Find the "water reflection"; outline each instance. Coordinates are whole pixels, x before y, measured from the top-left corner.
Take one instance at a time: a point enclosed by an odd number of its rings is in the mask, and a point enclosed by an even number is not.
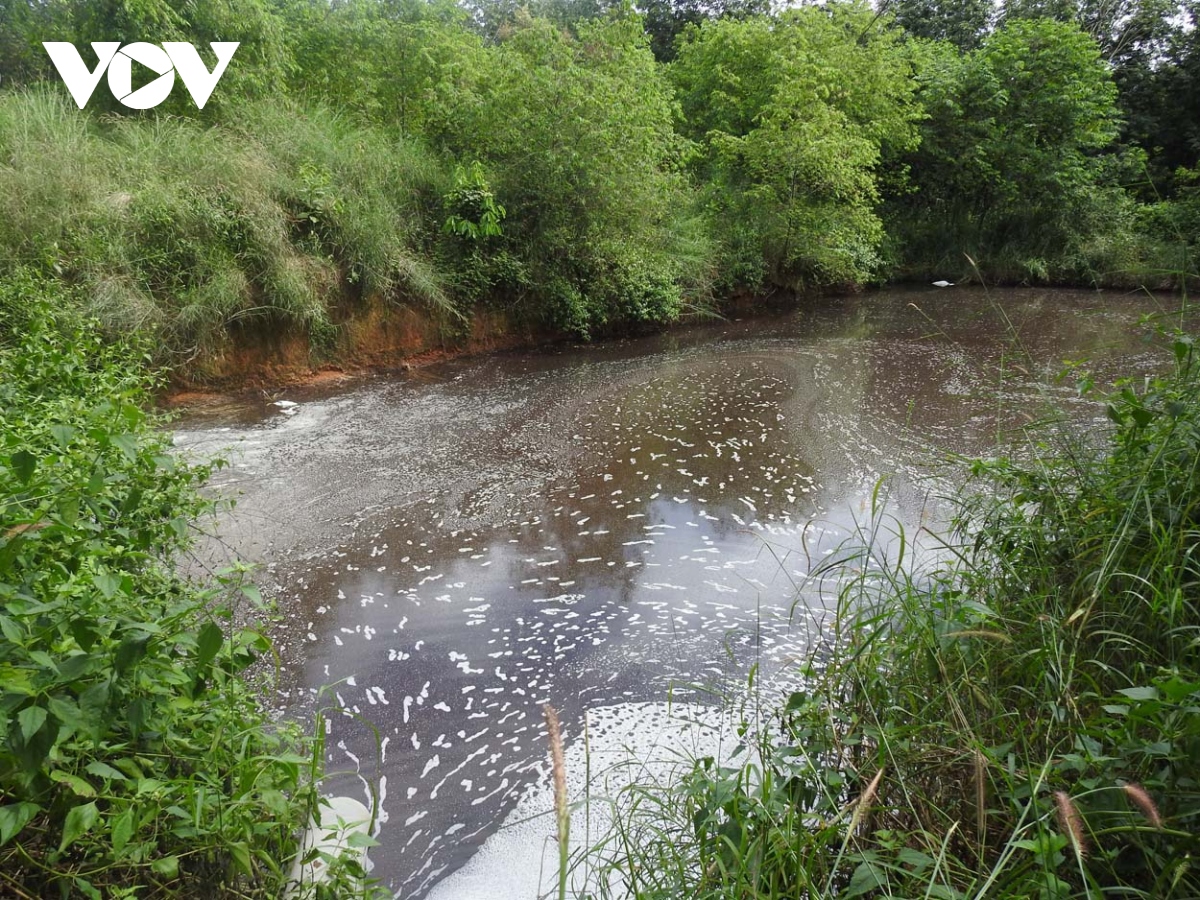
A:
[[[819,552],[839,534],[821,525],[802,530],[821,511],[815,467],[804,459],[782,411],[796,388],[769,356],[751,354],[738,359],[679,361],[648,378],[581,405],[570,437],[574,472],[530,496],[506,496],[510,519],[487,529],[445,529],[419,505],[307,574],[299,602],[311,614],[305,684],[339,683],[334,700],[346,712],[330,717],[329,738],[335,765],[374,758],[375,728],[382,746],[368,777],[386,778],[385,871],[398,873],[396,887],[407,893],[424,889],[494,822],[528,780],[523,777],[542,757],[539,705],[552,701],[573,722],[585,707],[712,694],[754,661],[772,666],[808,644],[811,619],[789,616],[807,562],[780,560],[766,549],[765,538]]]

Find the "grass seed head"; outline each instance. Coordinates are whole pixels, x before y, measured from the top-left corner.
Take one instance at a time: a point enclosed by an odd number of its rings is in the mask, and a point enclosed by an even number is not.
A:
[[[1162,818],[1154,801],[1141,785],[1134,783],[1128,783],[1123,786],[1123,790],[1130,802],[1140,810],[1148,822],[1156,829],[1160,829],[1164,827]]]
[[[1081,859],[1087,856],[1088,846],[1083,824],[1083,819],[1077,807],[1067,793],[1063,791],[1054,792],[1057,816],[1062,831],[1070,837],[1077,856]]]

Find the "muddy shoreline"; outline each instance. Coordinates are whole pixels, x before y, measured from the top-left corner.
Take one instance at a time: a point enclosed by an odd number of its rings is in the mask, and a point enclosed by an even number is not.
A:
[[[191,412],[277,396],[288,390],[348,386],[376,376],[401,376],[444,363],[506,353],[548,353],[613,344],[763,318],[768,319],[796,312],[806,304],[837,295],[828,292],[761,296],[739,295],[725,299],[715,313],[686,316],[670,325],[600,334],[588,342],[497,311],[476,311],[469,322],[448,330],[443,322],[423,310],[370,303],[341,322],[342,334],[334,348],[322,353],[313,348],[305,335],[285,333],[269,335],[242,330],[198,365],[173,372],[157,403],[165,410]]]

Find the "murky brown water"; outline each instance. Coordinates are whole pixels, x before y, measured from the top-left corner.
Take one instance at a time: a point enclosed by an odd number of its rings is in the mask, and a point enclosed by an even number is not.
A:
[[[806,610],[820,599],[795,587],[866,513],[873,485],[887,476],[897,516],[914,526],[936,514],[937,474],[954,477],[944,453],[988,454],[999,440],[1060,407],[1085,427],[1103,413],[1051,378],[1066,360],[1091,359],[1099,381],[1152,371],[1157,359],[1138,321],[1171,301],[1080,292],[931,290],[886,292],[828,301],[793,315],[684,330],[644,340],[446,364],[403,379],[373,379],[334,395],[288,393],[293,406],[226,411],[227,421],[185,420],[176,441],[189,452],[208,455],[228,446],[234,464],[218,486],[242,496],[221,530],[232,549],[262,561],[290,625],[281,637],[285,692],[279,703],[297,716],[324,710],[332,791],[361,795],[376,787],[384,809],[375,869],[403,897],[417,897],[470,856],[510,808],[544,754],[540,703],[560,707],[571,733],[582,712],[674,697],[707,703],[753,665],[781,669],[810,645],[819,624]]]

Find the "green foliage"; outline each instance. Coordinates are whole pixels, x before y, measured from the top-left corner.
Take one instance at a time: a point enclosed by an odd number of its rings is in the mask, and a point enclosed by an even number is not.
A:
[[[438,142],[456,156],[478,158],[486,168],[491,189],[506,212],[504,235],[488,240],[489,289],[496,299],[518,305],[555,327],[582,335],[625,322],[663,322],[676,318],[686,302],[703,300],[707,278],[707,247],[694,226],[687,184],[678,167],[685,146],[672,131],[672,96],[646,44],[639,19],[626,9],[602,20],[579,23],[576,37],[555,28],[548,22],[520,15],[498,43],[463,65],[469,74],[438,97],[435,117],[446,124]]]
[[[13,896],[109,896],[135,884],[156,895],[277,897],[313,796],[305,784],[309,759],[296,727],[271,724],[242,673],[270,647],[263,634],[235,623],[234,608],[258,608],[259,594],[235,570],[211,586],[190,583],[176,572],[177,557],[191,542],[194,522],[212,507],[196,493],[210,470],[186,464],[169,452],[167,439],[143,409],[150,380],[141,372],[146,360],[138,343],[104,343],[93,325],[76,317],[63,290],[18,270],[0,283],[0,610],[0,878]]]
[[[0,258],[7,266],[30,265],[59,275],[82,290],[72,293],[113,332],[138,331],[155,334],[160,360],[180,361],[219,349],[228,339],[230,327],[256,319],[275,328],[297,328],[319,336],[331,328],[331,307],[341,294],[340,276],[397,302],[413,299],[444,309],[451,305],[440,279],[425,223],[440,191],[441,172],[416,145],[361,128],[319,108],[301,111],[275,103],[245,104],[218,129],[183,120],[118,119],[100,125],[48,92],[31,91],[0,96],[0,153],[8,162],[0,171]]]
[[[341,111],[353,111],[375,123],[394,126],[408,136],[434,136],[443,124],[431,114],[431,104],[471,67],[472,55],[480,51],[481,41],[468,29],[465,11],[451,2],[379,2],[372,0],[331,4],[317,0],[298,0],[287,18],[288,45],[294,48],[295,68],[290,84],[295,92],[320,105],[330,105]]]
[[[666,322],[732,294],[858,286],[892,274],[955,276],[972,256],[988,278],[1163,286],[1189,264],[1195,234],[1181,175],[1197,164],[1192,96],[1199,59],[1194,0],[1006,3],[994,32],[990,5],[848,0],[770,13],[756,1],[643,3],[573,0],[455,4],[452,0],[207,0],[190,4],[0,0],[0,76],[11,91],[0,99],[0,262],[57,273],[110,329],[153,332],[163,360],[204,362],[248,330],[301,332],[320,352],[337,352],[340,323],[361,296],[423,306],[447,322],[464,319],[476,304],[490,304],[547,327],[581,335]],[[130,113],[100,90],[88,114],[74,111],[39,42],[142,38],[243,43],[207,110],[198,115],[181,90],[160,112]]]
[[[0,50],[10,51],[0,54],[0,77],[6,85],[26,85],[40,79],[57,80],[54,68],[41,45],[43,41],[67,41],[76,44],[90,69],[96,64],[89,44],[94,41],[148,42],[193,41],[210,69],[215,62],[208,42],[239,41],[236,56],[204,111],[205,116],[222,113],[229,98],[266,97],[281,90],[292,63],[290,48],[284,43],[284,28],[278,5],[268,0],[193,0],[183,5],[162,0],[53,0],[47,3],[32,3],[27,0],[6,0],[0,4]],[[191,99],[178,84],[160,111],[186,115],[197,114]],[[88,107],[131,114],[112,97],[103,78]],[[65,88],[58,86],[62,96],[67,97]]]
[[[905,256],[924,274],[955,272],[966,266],[965,253],[994,275],[1012,279],[1086,278],[1086,270],[1069,270],[1065,263],[1096,234],[1081,226],[1112,227],[1103,221],[1120,206],[1120,192],[1111,190],[1121,166],[1098,155],[1117,135],[1116,89],[1094,41],[1074,26],[1049,19],[1014,19],[986,39],[980,49],[963,55],[944,45],[926,45],[919,65],[920,99],[929,115],[921,128],[921,145],[909,159],[912,170],[919,173],[918,191],[898,204],[892,219],[906,243]]]
[[[645,17],[645,25],[655,57],[661,61],[670,61],[675,57],[680,36],[691,26],[697,26],[706,21],[722,19],[743,20],[770,15],[770,4],[764,0],[719,0],[715,2],[702,2],[698,0],[641,0],[636,5]]]
[[[397,304],[416,302],[436,312],[454,316],[458,313],[438,260],[438,222],[448,174],[443,162],[432,157],[420,142],[359,124],[325,107],[282,107],[264,103],[243,107],[236,122],[246,144],[267,151],[272,200],[280,204],[291,224],[290,239],[304,253],[306,270],[317,274],[310,282],[326,290],[326,301],[338,287],[336,278],[326,278],[330,261],[352,285]]]
[[[485,177],[480,163],[476,160],[468,170],[460,166],[455,169],[454,186],[444,199],[448,214],[443,231],[474,241],[489,237],[496,237],[502,234],[500,223],[506,214],[503,206],[498,205]]]
[[[735,269],[745,268],[744,248],[753,240],[771,284],[793,287],[858,284],[879,274],[883,227],[878,214],[878,168],[884,157],[915,146],[918,109],[912,102],[913,87],[909,62],[896,34],[881,27],[874,13],[864,5],[840,3],[789,11],[775,20],[719,21],[691,31],[670,70],[678,88],[688,134],[702,145],[697,168],[713,185],[709,209]]]
[[[994,4],[989,0],[968,0],[964,2],[948,2],[944,0],[900,0],[889,5],[895,16],[896,23],[910,34],[916,37],[948,42],[963,50],[975,49],[988,31],[995,13]]]

